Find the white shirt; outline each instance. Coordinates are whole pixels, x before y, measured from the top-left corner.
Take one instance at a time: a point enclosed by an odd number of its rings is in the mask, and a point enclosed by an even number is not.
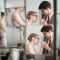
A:
[[[52,44],[53,40],[54,37],[51,38],[51,42]],[[49,41],[48,39],[48,43],[49,45]]]
[[[54,10],[49,16],[49,21],[54,13]],[[48,15],[46,19],[47,21],[48,19]]]

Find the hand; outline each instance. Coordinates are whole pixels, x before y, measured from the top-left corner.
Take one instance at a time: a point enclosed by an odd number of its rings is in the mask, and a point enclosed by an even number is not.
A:
[[[47,21],[44,21],[43,25],[48,25]]]
[[[41,19],[40,22],[40,24],[43,24],[45,21],[45,19]]]
[[[46,19],[41,19],[40,22],[40,24],[44,25],[48,25],[47,21],[44,20]]]

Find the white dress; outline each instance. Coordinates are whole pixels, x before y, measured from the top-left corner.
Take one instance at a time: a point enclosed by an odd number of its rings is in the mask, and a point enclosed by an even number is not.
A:
[[[16,13],[12,13],[11,17],[11,21],[13,25],[13,26],[17,27],[21,26],[14,20],[13,16],[14,18],[14,14],[19,14],[15,12]]]
[[[6,33],[0,26],[0,47],[7,47],[7,42]],[[5,21],[1,20],[0,19],[0,23]]]

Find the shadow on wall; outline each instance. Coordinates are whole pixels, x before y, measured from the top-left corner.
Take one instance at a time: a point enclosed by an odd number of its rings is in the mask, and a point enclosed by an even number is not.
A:
[[[56,46],[59,50],[60,48],[60,35],[57,35],[56,43],[57,41],[56,45],[58,46]]]

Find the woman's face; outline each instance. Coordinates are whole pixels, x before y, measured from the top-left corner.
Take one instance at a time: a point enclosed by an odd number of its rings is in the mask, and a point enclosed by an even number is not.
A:
[[[37,37],[33,37],[33,41],[35,45],[37,45],[39,41],[39,36],[35,36]]]
[[[36,13],[32,15],[31,14],[32,21],[35,23],[37,20],[37,13]]]

